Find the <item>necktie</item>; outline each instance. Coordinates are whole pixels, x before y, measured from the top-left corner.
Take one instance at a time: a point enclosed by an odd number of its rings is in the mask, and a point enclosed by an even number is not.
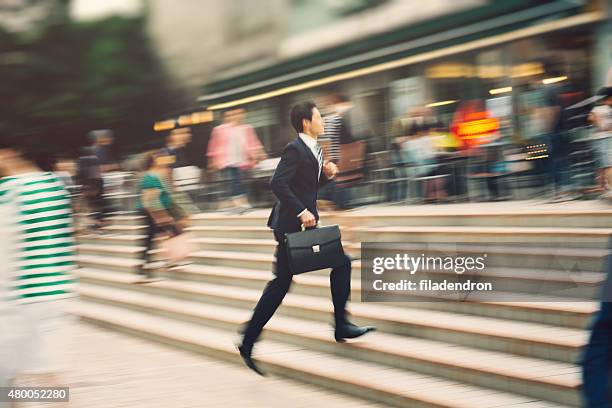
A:
[[[322,150],[319,144],[316,144],[317,157],[318,165],[318,177],[320,177],[320,175],[323,163],[323,155]]]

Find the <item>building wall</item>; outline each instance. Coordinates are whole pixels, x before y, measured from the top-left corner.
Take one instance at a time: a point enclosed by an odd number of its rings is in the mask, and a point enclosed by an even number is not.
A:
[[[412,24],[433,19],[449,13],[458,13],[474,7],[484,5],[488,2],[484,0],[389,0],[380,4],[380,5],[356,14],[333,19],[329,22],[286,37],[280,45],[279,54],[281,59],[291,58],[332,47],[340,46],[344,44]],[[297,20],[299,16],[294,15],[293,18]]]
[[[594,53],[594,62],[593,82],[592,87],[594,92],[602,86],[612,86],[612,1],[605,1],[603,4],[603,9],[606,14],[607,18],[596,31],[596,41]]]
[[[333,1],[319,0],[237,0],[223,2],[212,0],[180,0],[180,7],[174,0],[148,0],[148,32],[171,75],[186,88],[198,89],[204,84],[269,66],[275,63],[346,43],[403,26],[485,4],[486,0],[398,0],[370,1],[370,8],[354,13],[346,12],[353,6],[364,1],[348,0]]]
[[[282,0],[260,0],[256,1],[236,0],[223,2],[212,0],[181,0],[180,5],[174,0],[149,0],[147,9],[148,25],[148,33],[162,60],[173,77],[185,88],[192,88],[196,94],[205,82],[249,66],[255,66],[272,61],[282,34],[284,30],[282,18],[284,4]]]

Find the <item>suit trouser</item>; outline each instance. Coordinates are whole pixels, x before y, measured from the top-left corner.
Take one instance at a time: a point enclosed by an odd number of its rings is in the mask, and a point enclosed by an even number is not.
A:
[[[252,347],[263,329],[275,312],[288,292],[292,282],[292,275],[289,268],[289,262],[285,245],[282,240],[283,234],[275,232],[275,237],[278,243],[276,250],[276,259],[273,272],[275,276],[272,280],[268,282],[253,312],[252,318],[248,323],[244,333],[243,346]],[[351,265],[350,258],[345,255],[346,263],[333,269],[330,275],[330,283],[334,312],[335,325],[342,324],[346,321],[346,304],[350,296],[351,284]]]

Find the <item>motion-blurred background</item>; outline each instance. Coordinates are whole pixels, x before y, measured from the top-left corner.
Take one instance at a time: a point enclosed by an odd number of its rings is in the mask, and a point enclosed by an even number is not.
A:
[[[598,349],[591,349],[594,367],[584,388],[581,361],[594,315],[603,323],[595,339],[609,339],[609,309],[599,312],[600,288],[610,270],[612,161],[612,4],[601,0],[0,0],[0,211],[0,231],[0,250],[18,265],[2,264],[0,289],[14,290],[22,299],[43,298],[25,318],[7,301],[0,304],[0,386],[22,368],[22,355],[55,356],[52,346],[36,355],[28,351],[46,343],[48,333],[66,334],[69,351],[59,357],[70,367],[60,379],[74,391],[76,406],[204,406],[204,393],[210,406],[367,406],[524,407],[583,406],[586,385],[603,395],[609,388]],[[380,327],[363,343],[336,345],[329,333],[328,277],[313,273],[300,280],[271,324],[257,357],[270,372],[319,387],[258,381],[244,368],[220,364],[217,359],[243,364],[231,343],[271,276],[275,243],[265,224],[274,199],[268,184],[285,144],[296,136],[288,117],[292,105],[313,99],[326,120],[320,140],[326,158],[339,166],[338,176],[319,196],[324,222],[341,224],[346,251],[354,258],[351,311],[356,320]],[[519,296],[520,302],[431,302],[427,295],[407,304],[360,303],[360,243],[370,241],[414,243],[419,250],[442,242],[460,254],[491,251],[491,275],[501,291]],[[46,321],[58,295],[80,295],[73,313],[82,319],[74,326]],[[184,264],[170,263],[158,231],[178,238]],[[117,335],[109,328],[197,352],[197,356]],[[343,400],[320,389],[361,398]],[[3,243],[21,239],[14,248]],[[440,270],[435,279],[450,278]]]

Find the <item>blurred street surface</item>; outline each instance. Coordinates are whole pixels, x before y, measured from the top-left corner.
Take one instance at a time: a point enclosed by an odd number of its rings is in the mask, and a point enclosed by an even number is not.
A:
[[[174,349],[126,335],[102,329],[76,321],[71,327],[70,343],[66,351],[66,361],[70,369],[65,373],[63,381],[70,389],[70,408],[118,408],[122,407],[141,408],[240,407],[259,408],[290,407],[294,408],[318,406],[339,408],[382,407],[342,395],[335,394],[322,389],[272,376],[265,378],[259,377],[246,368],[218,361],[211,358]]]

